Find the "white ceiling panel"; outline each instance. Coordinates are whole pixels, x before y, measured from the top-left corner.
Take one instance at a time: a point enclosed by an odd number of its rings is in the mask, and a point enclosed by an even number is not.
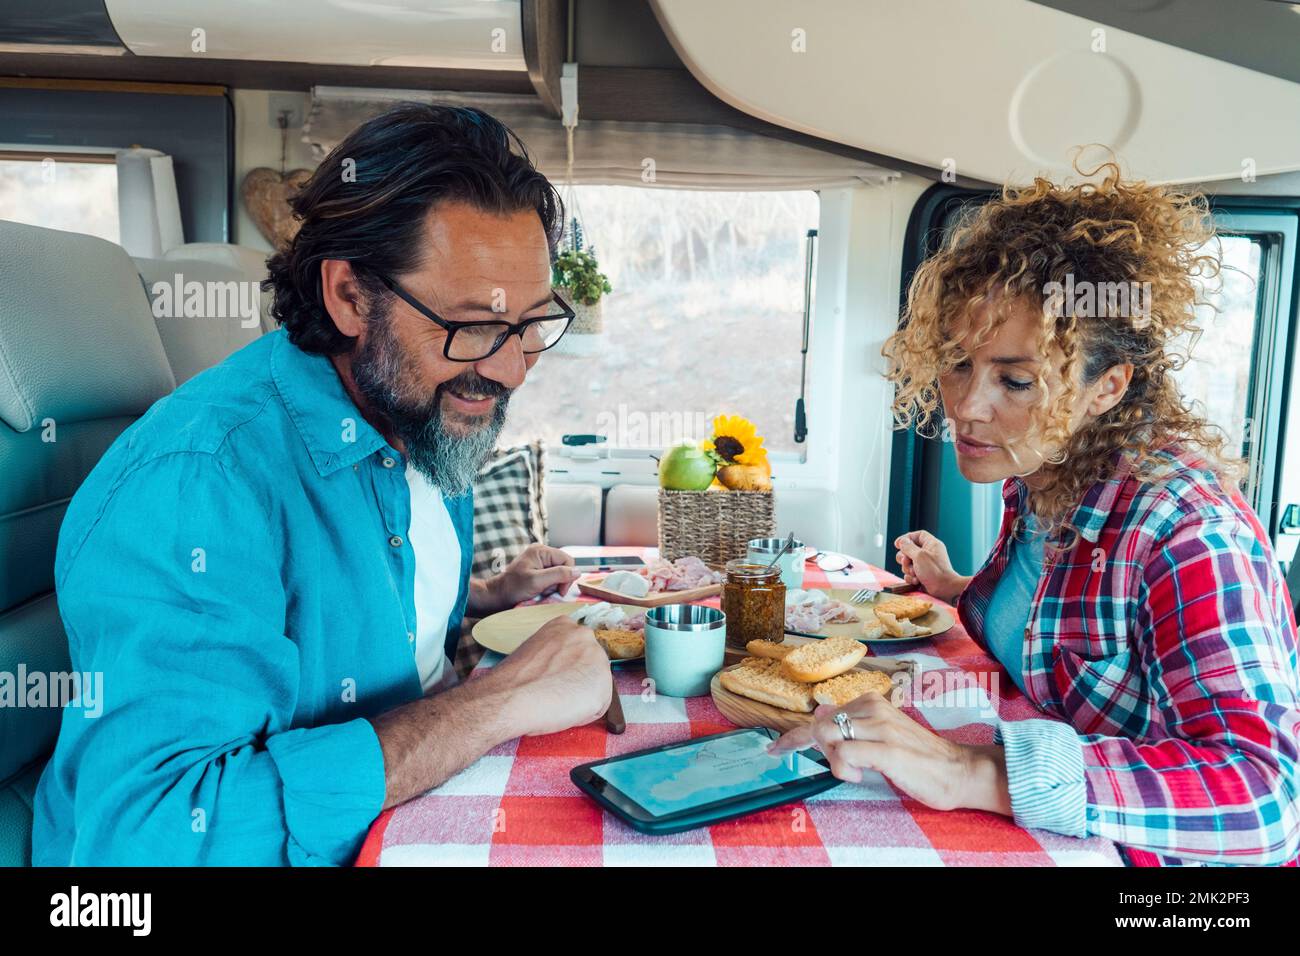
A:
[[[104,0],[114,27],[128,48],[137,55],[299,62],[363,66],[446,68],[525,71],[519,0],[246,0]]]
[[[1099,142],[1114,148],[1130,174],[1163,182],[1209,181],[1300,170],[1300,85],[1023,0],[708,0],[650,0],[670,41],[693,74],[720,99],[750,114],[788,128],[918,164],[992,182],[1070,172],[1071,147]]]

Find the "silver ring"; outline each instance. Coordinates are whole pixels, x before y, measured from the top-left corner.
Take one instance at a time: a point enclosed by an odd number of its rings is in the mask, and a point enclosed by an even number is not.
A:
[[[844,740],[849,741],[856,739],[850,717],[845,712],[841,711],[834,714],[834,720]]]

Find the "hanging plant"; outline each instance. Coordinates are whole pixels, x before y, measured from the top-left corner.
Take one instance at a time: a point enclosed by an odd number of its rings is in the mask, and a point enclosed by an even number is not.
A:
[[[577,303],[588,306],[595,306],[603,295],[613,291],[608,279],[599,269],[599,264],[593,252],[580,250],[566,250],[558,254],[553,264],[552,283],[554,287],[568,290],[573,300]]]

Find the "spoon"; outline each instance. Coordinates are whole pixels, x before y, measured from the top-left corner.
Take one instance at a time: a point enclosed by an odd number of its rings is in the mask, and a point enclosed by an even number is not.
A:
[[[791,532],[780,550],[771,562],[767,567],[769,571],[775,568],[780,558],[792,548],[795,540],[792,532]]]

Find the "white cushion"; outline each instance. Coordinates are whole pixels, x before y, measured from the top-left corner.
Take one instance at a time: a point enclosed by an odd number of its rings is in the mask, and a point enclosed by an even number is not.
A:
[[[616,484],[609,489],[605,502],[604,543],[610,546],[625,546],[658,547],[658,486],[652,485]]]
[[[553,546],[562,547],[573,545],[600,545],[601,509],[602,494],[599,486],[592,484],[572,484],[560,483],[551,479],[546,482],[547,542]]]

